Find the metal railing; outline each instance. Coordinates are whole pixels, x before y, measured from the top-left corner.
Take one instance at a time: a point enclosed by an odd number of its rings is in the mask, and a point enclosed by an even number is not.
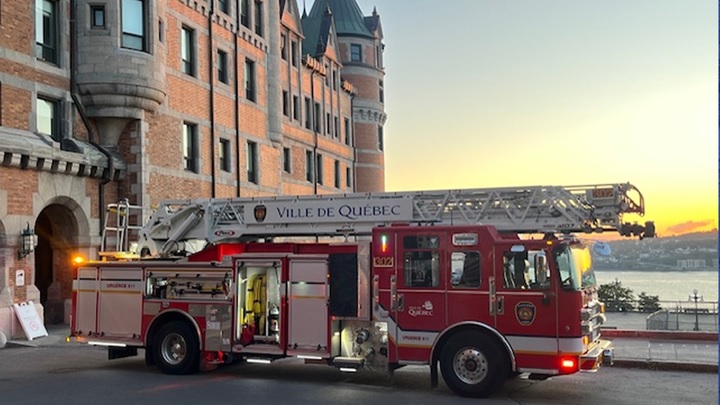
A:
[[[667,302],[661,302],[661,309],[649,315],[646,319],[646,330],[655,330],[690,331],[718,331],[718,302],[712,301],[693,302],[681,301]]]
[[[720,307],[718,301],[708,301],[690,302],[681,300],[673,301],[658,301],[659,308],[643,307],[635,300],[627,302],[633,307],[625,306],[625,311],[607,311],[608,323],[608,328],[640,330],[694,331],[718,332],[718,311]]]

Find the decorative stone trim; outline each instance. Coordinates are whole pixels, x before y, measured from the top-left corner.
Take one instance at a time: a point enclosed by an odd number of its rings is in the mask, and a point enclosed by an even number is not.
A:
[[[50,141],[46,135],[38,134],[4,127],[0,132],[0,166],[7,167],[13,167],[25,170],[36,170],[82,177],[102,178],[108,169],[107,157],[91,144],[76,140],[72,140],[82,148],[83,153],[76,153],[60,150],[57,143]],[[127,169],[125,162],[113,156],[113,173],[108,173],[111,180],[119,180],[125,177]]]
[[[354,117],[357,122],[372,122],[382,124],[384,124],[387,118],[387,116],[384,112],[372,109],[366,108],[356,108],[354,112]]]

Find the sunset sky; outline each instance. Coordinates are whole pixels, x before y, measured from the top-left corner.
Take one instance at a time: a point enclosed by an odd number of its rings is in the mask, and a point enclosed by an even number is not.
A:
[[[631,182],[644,194],[646,217],[626,217],[631,221],[655,220],[660,236],[718,228],[718,6],[715,0],[617,0],[595,1],[559,0],[356,0],[366,16],[376,7],[381,17],[385,39],[385,86],[387,119],[385,130],[386,191],[538,185],[576,185]],[[306,1],[308,12],[313,1]]]

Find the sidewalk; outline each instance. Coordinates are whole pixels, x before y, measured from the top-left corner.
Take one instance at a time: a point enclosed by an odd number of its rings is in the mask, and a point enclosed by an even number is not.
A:
[[[614,367],[645,368],[656,370],[670,370],[718,373],[718,345],[717,334],[698,332],[684,332],[690,338],[674,339],[673,333],[640,330],[636,327],[632,330],[612,329],[603,331],[603,337],[613,341],[615,360]],[[19,347],[59,347],[70,344],[76,345],[65,340],[69,333],[69,327],[65,325],[49,325],[47,329],[49,335],[31,340],[12,340],[8,341],[6,348]],[[607,324],[614,326],[610,319]]]

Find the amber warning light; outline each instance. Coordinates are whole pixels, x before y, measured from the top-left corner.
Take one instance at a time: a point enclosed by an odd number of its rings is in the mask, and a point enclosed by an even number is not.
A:
[[[81,256],[77,255],[78,256],[73,257],[72,261],[75,266],[83,264],[85,262],[85,258]]]
[[[373,258],[373,267],[381,267],[390,268],[394,266],[394,256],[392,252],[392,247],[390,243],[390,237],[386,234],[381,234],[377,236],[376,243],[376,247],[373,249],[376,253]]]

